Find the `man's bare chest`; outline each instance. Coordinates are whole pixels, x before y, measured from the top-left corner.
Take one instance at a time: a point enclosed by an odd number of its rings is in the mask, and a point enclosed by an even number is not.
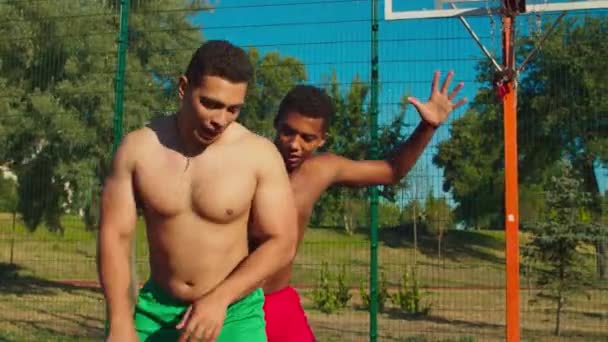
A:
[[[205,160],[188,160],[182,156],[171,156],[159,159],[154,163],[146,163],[137,168],[134,181],[139,200],[146,210],[151,210],[158,215],[169,218],[185,214],[195,214],[205,219],[219,223],[229,222],[248,212],[255,191],[256,183],[255,171],[251,166],[241,162],[227,160],[223,158],[209,158]]]
[[[328,182],[322,175],[317,174],[315,175],[314,170],[304,169],[290,175],[291,186],[294,193],[295,202],[298,212],[300,223],[306,225],[314,208],[316,203],[327,189],[330,184]]]

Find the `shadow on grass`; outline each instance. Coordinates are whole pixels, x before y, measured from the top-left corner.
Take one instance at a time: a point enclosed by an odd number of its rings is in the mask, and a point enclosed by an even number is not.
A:
[[[562,329],[560,332],[560,337],[562,340],[591,342],[605,342],[608,335],[603,327],[598,327],[598,331],[585,331],[573,329]],[[543,328],[534,329],[526,328],[522,328],[521,335],[523,339],[534,341],[542,340],[545,341],[550,341],[556,337],[554,334],[554,329],[550,324]]]
[[[454,319],[448,319],[444,317],[431,314],[411,314],[395,308],[389,308],[382,311],[385,313],[392,319],[400,320],[419,321],[424,321],[439,324],[444,324],[452,326],[456,326],[468,329],[500,328],[504,328],[504,324],[499,324],[484,322],[469,321]]]
[[[77,312],[81,309],[78,302],[72,302],[66,299],[57,299],[63,305],[74,306],[74,310],[62,310],[58,312],[53,310],[53,306],[48,306],[40,302],[49,300],[39,297],[44,296],[54,297],[69,294],[81,301],[85,297],[99,297],[100,288],[94,287],[76,286],[29,275],[27,269],[15,264],[0,263],[0,292],[4,295],[16,295],[14,314],[4,318],[3,323],[13,328],[0,332],[0,342],[5,341],[37,340],[41,341],[58,340],[80,341],[85,340],[101,340],[103,336],[103,320],[93,315]]]
[[[0,283],[0,293],[7,294],[26,295],[30,294],[45,295],[51,295],[61,293],[71,293],[75,291],[81,292],[84,290],[92,292],[100,292],[100,289],[94,286],[78,286],[67,284],[38,277],[27,274],[27,270],[19,265],[0,262],[0,279],[3,279]]]
[[[350,337],[355,337],[358,339],[355,341],[366,341],[369,334],[368,328],[364,331],[357,331],[352,329],[338,328],[334,325],[327,323],[317,323],[315,329],[314,333],[317,335],[323,335],[329,333],[334,334],[330,336],[339,336],[335,339],[330,337],[326,341],[345,341],[344,336],[347,335]],[[393,341],[400,342],[405,340],[400,337],[394,337],[383,332],[379,332],[377,336],[383,341]],[[353,341],[350,338],[349,341]]]
[[[65,331],[63,324],[50,324],[47,322],[40,322],[28,320],[10,320],[9,323],[18,328],[18,332],[0,332],[0,341],[23,341],[25,336],[27,336],[27,340],[48,341],[99,341],[103,339],[104,333],[102,328],[87,326],[80,326],[77,331]]]
[[[495,255],[504,251],[504,241],[486,234],[472,231],[448,230],[442,238],[441,256],[445,258],[457,261],[463,258],[473,258],[483,261],[500,264],[504,264],[504,259]],[[378,239],[386,246],[393,248],[408,247],[413,249],[413,227],[409,225],[382,228],[378,230]],[[424,255],[435,258],[438,257],[438,243],[436,238],[424,230],[419,228],[418,231],[418,250]],[[359,232],[369,236],[369,231],[360,230]]]

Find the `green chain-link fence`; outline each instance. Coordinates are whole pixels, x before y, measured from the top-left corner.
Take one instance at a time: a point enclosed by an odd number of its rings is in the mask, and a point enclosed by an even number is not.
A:
[[[272,120],[281,98],[293,84],[309,83],[328,89],[338,109],[326,149],[354,159],[382,157],[412,133],[421,118],[404,97],[428,98],[434,70],[455,70],[455,81],[463,81],[468,102],[439,130],[412,171],[399,185],[378,188],[378,243],[377,316],[370,314],[370,193],[365,189],[331,188],[318,203],[298,256],[292,283],[301,292],[303,305],[319,341],[368,341],[372,330],[379,341],[504,341],[505,322],[502,111],[491,83],[494,74],[486,58],[457,19],[384,21],[380,12],[375,35],[371,0],[276,1],[260,0],[214,2],[177,0],[80,0],[1,0],[0,5],[0,176],[0,341],[100,340],[106,311],[97,283],[95,258],[98,197],[116,139],[156,116],[166,115],[177,109],[176,80],[203,39],[226,39],[248,50],[256,71],[240,121],[256,132],[273,138]],[[604,11],[569,14],[520,76],[519,91],[522,340],[603,341],[608,335],[608,305],[606,243],[606,145],[608,104],[606,86],[608,20]],[[557,16],[526,16],[518,22],[520,60]],[[469,19],[484,44],[500,59],[500,18],[494,15]],[[144,227],[139,222],[136,246],[138,280],[143,281],[149,275]],[[347,292],[345,303],[320,305],[320,297]],[[128,4],[128,25],[121,36],[121,4]],[[557,303],[564,303],[560,315],[560,337],[554,336]],[[559,278],[559,255],[570,257],[563,262],[566,277]],[[120,43],[125,43],[124,76],[120,68]],[[575,205],[561,194],[580,200],[582,191],[589,194],[590,201],[577,200]],[[378,131],[374,130],[374,95],[377,99]],[[370,131],[377,132],[376,146],[371,141]],[[378,68],[377,88],[371,70]]]

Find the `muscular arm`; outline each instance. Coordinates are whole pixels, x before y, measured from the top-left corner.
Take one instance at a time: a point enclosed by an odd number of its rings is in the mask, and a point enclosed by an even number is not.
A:
[[[133,136],[127,136],[118,150],[113,161],[111,172],[106,180],[102,194],[100,227],[99,227],[97,256],[99,277],[107,305],[108,313],[111,326],[116,323],[132,325],[132,303],[130,297],[130,261],[131,243],[136,224],[136,210],[132,179],[134,165]]]
[[[404,177],[415,164],[434,134],[435,128],[423,120],[410,137],[405,142],[401,144],[384,160],[368,160],[356,161],[335,155],[329,155],[323,156],[326,167],[332,171],[332,182],[352,186],[361,186],[394,184]]]
[[[253,200],[251,214],[254,218],[258,246],[221,285],[215,289],[231,302],[247,294],[260,285],[263,280],[291,262],[295,255],[297,240],[297,215],[291,186],[281,157],[276,148],[269,142],[265,141],[258,157],[258,162],[261,167],[258,178],[258,183],[255,196]]]
[[[353,161],[337,156],[330,157],[326,164],[332,173],[332,182],[353,186],[360,186],[394,184],[404,177],[414,165],[431,139],[436,128],[447,119],[452,111],[465,103],[468,99],[464,98],[455,103],[451,102],[457,95],[464,84],[460,82],[452,91],[448,93],[450,83],[453,77],[453,72],[449,71],[441,87],[438,87],[440,72],[436,71],[434,75],[429,100],[424,103],[412,97],[407,100],[415,106],[420,115],[422,120],[414,132],[405,143],[401,144],[386,160],[376,161]]]

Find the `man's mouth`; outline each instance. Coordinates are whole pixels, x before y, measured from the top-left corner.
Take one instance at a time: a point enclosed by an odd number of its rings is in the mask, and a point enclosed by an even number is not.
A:
[[[217,137],[221,131],[212,131],[208,130],[203,127],[199,127],[201,128],[197,129],[197,133],[199,136],[200,137],[206,140],[211,140]]]
[[[301,156],[293,155],[289,155],[287,159],[288,162],[291,163],[295,163],[300,161],[301,160]]]

